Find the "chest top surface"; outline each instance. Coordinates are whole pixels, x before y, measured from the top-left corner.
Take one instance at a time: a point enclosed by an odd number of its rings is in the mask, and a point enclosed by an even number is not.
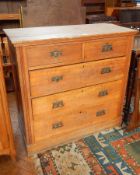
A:
[[[16,45],[19,45],[24,44],[28,42],[31,42],[43,40],[62,39],[67,39],[84,37],[91,36],[99,36],[113,34],[120,34],[131,33],[135,34],[136,32],[136,30],[131,29],[119,26],[112,24],[103,23],[99,23],[97,24],[88,24],[78,25],[58,26],[38,27],[26,28],[6,29],[4,31],[9,38],[12,43]]]

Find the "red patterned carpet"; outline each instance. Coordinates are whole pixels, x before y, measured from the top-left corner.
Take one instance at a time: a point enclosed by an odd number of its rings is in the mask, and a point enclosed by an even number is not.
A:
[[[104,174],[111,175],[140,175],[140,128],[139,128],[133,132],[126,133],[120,128],[115,128],[101,132],[71,143],[64,145],[58,147],[44,152],[34,156],[34,160],[38,175],[106,175]]]

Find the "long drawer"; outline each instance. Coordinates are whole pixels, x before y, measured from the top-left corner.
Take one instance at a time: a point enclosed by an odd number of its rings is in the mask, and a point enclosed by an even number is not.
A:
[[[108,83],[89,87],[62,93],[33,99],[32,102],[33,114],[33,118],[35,137],[35,141],[38,141],[44,139],[50,135],[60,134],[66,132],[72,131],[76,129],[81,128],[88,125],[92,125],[107,120],[113,120],[117,117],[119,112],[118,105],[120,101],[121,94],[122,80],[112,82]]]
[[[97,41],[91,41],[87,43],[85,43],[85,52],[84,50],[85,55],[85,59],[86,61],[97,60],[108,58],[118,57],[121,56],[125,56],[127,53],[128,46],[127,39],[126,37],[118,37],[120,38],[101,39]]]
[[[31,46],[27,48],[26,49],[27,62],[29,67],[40,66],[44,66],[46,65],[52,67],[60,65],[65,65],[70,64],[77,63],[81,62],[83,58],[82,57],[82,43],[72,43],[68,44],[50,45],[32,46]]]
[[[87,63],[83,63],[75,65],[59,67],[55,68],[44,69],[31,71],[29,72],[30,78],[31,97],[36,97],[46,95],[48,95],[74,89],[97,84],[120,79],[124,76],[125,72],[125,67],[126,59],[125,57],[121,57],[119,58],[111,59],[107,60],[91,62]]]

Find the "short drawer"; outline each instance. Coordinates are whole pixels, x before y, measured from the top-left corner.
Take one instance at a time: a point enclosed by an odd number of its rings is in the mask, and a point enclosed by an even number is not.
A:
[[[31,97],[35,97],[57,93],[79,88],[92,85],[106,82],[120,79],[124,76],[125,70],[125,68],[126,58],[122,57],[123,58],[118,58],[106,60],[98,61],[87,63],[83,63],[75,65],[70,66],[66,66],[54,68],[30,71],[29,76],[30,74],[30,79]]]
[[[26,49],[26,54],[28,65],[29,67],[40,66],[49,66],[49,67],[53,66],[64,65],[69,64],[78,63],[82,61],[82,44],[80,43],[75,43],[71,44],[67,44],[51,45],[47,45],[31,46],[27,48]]]
[[[93,41],[85,43],[85,49],[84,51],[85,55],[85,59],[86,61],[97,60],[108,58],[118,57],[121,56],[125,56],[127,53],[128,46],[127,42],[127,38],[121,37],[119,38],[102,39],[101,39],[97,41]]]
[[[61,134],[61,132],[66,132],[99,122],[107,119],[111,120],[118,116],[119,104],[121,94],[122,80],[117,81],[100,85],[84,88],[54,95],[38,98],[33,99],[32,102],[34,124],[35,140],[38,141],[45,138],[49,135]]]

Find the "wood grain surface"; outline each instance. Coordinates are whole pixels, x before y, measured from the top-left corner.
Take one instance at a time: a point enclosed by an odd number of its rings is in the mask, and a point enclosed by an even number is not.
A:
[[[129,68],[134,35],[135,35],[137,31],[111,24],[92,24],[90,25],[83,25],[51,27],[47,27],[9,30],[5,30],[9,38],[11,49],[16,51],[12,58],[17,64],[19,79],[19,87],[21,94],[23,114],[23,120],[25,124],[24,128],[26,136],[26,145],[29,154],[53,147],[90,134],[101,130],[120,125],[122,120],[121,116],[124,100]]]

